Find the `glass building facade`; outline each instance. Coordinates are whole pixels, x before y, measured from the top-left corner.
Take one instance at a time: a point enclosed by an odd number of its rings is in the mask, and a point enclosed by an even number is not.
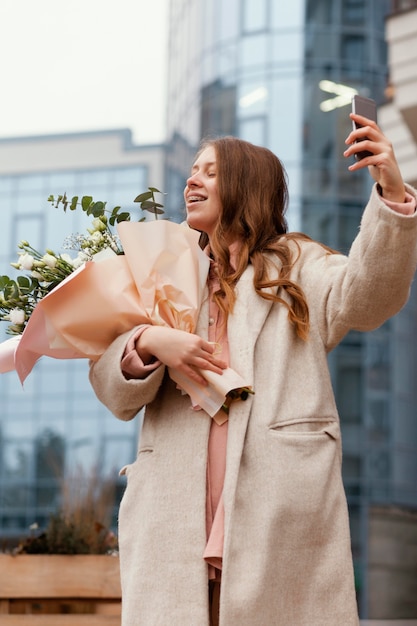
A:
[[[203,136],[232,134],[269,148],[282,159],[289,177],[290,205],[288,214],[290,230],[300,230],[342,252],[347,252],[356,234],[372,182],[367,172],[350,173],[344,156],[345,140],[351,128],[349,116],[352,94],[356,92],[375,99],[382,106],[388,76],[384,21],[391,8],[390,0],[297,0],[287,3],[270,0],[206,0],[171,0],[168,130],[173,152],[179,136],[193,150]],[[349,503],[353,550],[359,607],[363,617],[367,617],[369,588],[369,543],[370,511],[374,506],[417,508],[417,430],[415,423],[417,401],[415,387],[416,356],[407,348],[417,337],[416,295],[413,290],[408,307],[381,328],[369,334],[353,332],[328,356],[342,427],[344,456],[343,476]],[[190,161],[172,158],[168,165],[168,175],[173,180],[186,176]]]
[[[87,360],[57,360],[45,357],[40,359],[22,387],[15,372],[0,375],[0,536],[3,542],[26,536],[32,523],[44,528],[50,516],[60,505],[63,481],[72,474],[87,479],[92,473],[107,480],[113,475],[118,490],[114,513],[115,524],[118,502],[124,484],[118,474],[120,467],[132,461],[136,455],[139,420],[126,423],[116,419],[97,400],[89,384]],[[62,253],[64,239],[70,234],[83,233],[92,221],[80,210],[64,212],[47,202],[48,195],[67,193],[68,197],[90,195],[96,200],[107,201],[109,209],[119,204],[137,218],[142,217],[140,207],[132,200],[149,186],[163,187],[163,148],[140,149],[129,144],[130,132],[109,132],[0,141],[0,153],[9,155],[0,168],[0,208],[2,219],[0,234],[0,266],[3,274],[13,276],[14,272],[9,263],[18,259],[17,243],[27,239],[33,247],[43,252],[47,247]],[[6,339],[6,323],[1,323],[1,340]],[[36,159],[28,156],[32,149]]]

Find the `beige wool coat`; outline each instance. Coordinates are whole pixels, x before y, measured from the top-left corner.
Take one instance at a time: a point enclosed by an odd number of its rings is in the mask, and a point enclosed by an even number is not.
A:
[[[405,304],[416,266],[417,216],[397,215],[382,202],[374,189],[349,257],[329,254],[315,242],[301,242],[301,253],[290,277],[303,288],[308,302],[312,327],[308,341],[299,340],[288,320],[286,307],[257,297],[252,286],[253,272],[250,265],[237,285],[237,303],[227,325],[232,367],[252,382],[255,392],[246,402],[235,402],[230,409],[226,475],[224,487],[225,531],[220,616],[220,626],[353,626],[358,624],[354,586],[347,506],[341,476],[341,438],[339,421],[327,365],[327,355],[351,329],[366,331],[378,327]],[[207,566],[202,557],[206,542],[205,514],[207,445],[211,418],[203,411],[192,411],[189,398],[180,393],[161,366],[144,380],[126,380],[121,373],[120,362],[128,337],[119,337],[91,369],[91,382],[98,397],[119,419],[130,420],[146,405],[137,460],[126,468],[127,486],[121,505],[119,526],[124,626],[208,626]],[[199,317],[197,333],[207,338],[208,305],[205,301]]]

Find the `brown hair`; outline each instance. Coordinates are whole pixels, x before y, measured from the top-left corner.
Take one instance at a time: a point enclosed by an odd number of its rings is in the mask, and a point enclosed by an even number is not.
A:
[[[288,202],[288,190],[286,172],[279,158],[269,150],[234,137],[229,136],[213,139],[203,140],[198,154],[211,145],[216,153],[218,188],[222,211],[218,222],[210,239],[211,250],[218,263],[220,288],[213,296],[226,315],[232,311],[236,299],[235,286],[249,262],[254,266],[254,289],[260,297],[280,303],[287,307],[289,320],[295,327],[297,335],[303,339],[307,339],[309,327],[309,314],[306,299],[301,288],[288,278],[292,267],[298,257],[291,251],[289,242],[294,241],[299,252],[298,239],[310,239],[300,233],[288,234],[285,216]],[[241,245],[235,270],[231,267],[228,243],[237,239]],[[271,278],[268,271],[272,255],[276,256],[281,265],[278,278]],[[208,241],[207,236],[203,233],[200,242],[203,247]],[[282,289],[289,296],[285,299],[279,295]],[[273,293],[264,289],[276,288]]]

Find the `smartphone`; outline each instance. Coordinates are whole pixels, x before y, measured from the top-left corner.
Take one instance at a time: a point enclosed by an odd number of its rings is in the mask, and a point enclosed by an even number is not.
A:
[[[377,120],[377,111],[376,102],[372,99],[368,98],[358,95],[354,95],[352,101],[352,112],[363,116],[367,118],[376,122]],[[372,153],[368,151],[364,151],[355,154],[356,160],[360,160],[368,156],[372,156]],[[354,130],[362,126],[352,121]]]

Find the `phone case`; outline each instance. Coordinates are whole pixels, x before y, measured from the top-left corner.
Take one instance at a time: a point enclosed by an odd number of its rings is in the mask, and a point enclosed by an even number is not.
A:
[[[367,98],[363,96],[355,95],[352,100],[352,112],[363,116],[367,118],[376,122],[377,120],[377,110],[376,103],[373,99]],[[360,160],[368,156],[372,156],[372,153],[368,151],[364,151],[356,154],[355,156],[356,160]],[[355,129],[362,126],[352,121],[353,127]]]

